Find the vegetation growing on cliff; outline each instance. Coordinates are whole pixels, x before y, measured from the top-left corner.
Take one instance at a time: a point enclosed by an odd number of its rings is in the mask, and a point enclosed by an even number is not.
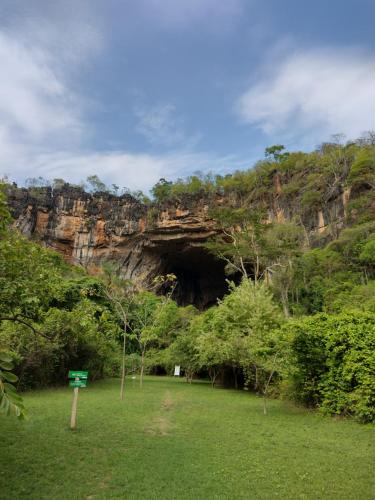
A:
[[[175,364],[180,363],[189,382],[198,376],[209,377],[213,386],[219,382],[249,389],[267,398],[281,393],[331,414],[353,415],[363,422],[374,421],[375,364],[373,331],[375,322],[375,232],[374,211],[375,145],[371,135],[348,144],[328,143],[311,154],[287,152],[279,145],[266,149],[266,160],[258,163],[254,169],[221,177],[195,175],[185,180],[172,183],[162,179],[152,190],[157,203],[167,203],[185,196],[204,196],[211,200],[212,214],[222,230],[204,247],[226,263],[229,293],[208,311],[199,312],[191,306],[182,309],[173,300],[173,286],[167,298],[154,295],[152,286],[147,290],[139,290],[115,276],[89,276],[80,268],[69,266],[55,253],[27,240],[8,227],[10,218],[3,196],[0,200],[0,342],[13,361],[21,388],[64,383],[68,368],[89,369],[93,379],[120,372],[121,348],[127,353],[122,367],[157,373],[170,373]],[[312,236],[306,225],[306,213],[313,217],[326,210],[329,202],[339,196],[346,197],[345,212],[335,219],[324,234]],[[290,214],[287,218],[270,218],[266,208],[275,202]],[[102,190],[101,180],[93,175],[89,181]]]
[[[174,182],[162,179],[152,188],[153,199],[161,203],[170,200],[175,200],[185,196],[196,196],[208,199],[212,197],[223,197],[235,207],[247,206],[251,203],[258,203],[260,208],[268,208],[272,195],[275,191],[281,203],[289,204],[293,209],[307,212],[318,208],[323,209],[329,200],[349,189],[360,191],[363,197],[362,206],[350,207],[354,212],[353,217],[369,217],[368,209],[375,199],[374,193],[375,165],[375,139],[373,133],[368,133],[355,141],[350,141],[344,144],[339,137],[328,143],[322,144],[317,150],[310,153],[296,152],[286,152],[283,146],[277,145],[266,149],[265,158],[248,170],[243,170],[225,175],[202,174],[198,173],[185,179],[179,179]]]

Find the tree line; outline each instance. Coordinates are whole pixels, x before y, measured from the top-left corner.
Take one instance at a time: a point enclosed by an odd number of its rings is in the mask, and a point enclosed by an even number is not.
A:
[[[262,396],[266,413],[268,398],[282,395],[334,415],[353,415],[362,422],[374,421],[375,414],[375,225],[372,208],[374,190],[375,156],[374,140],[369,138],[346,144],[328,143],[313,153],[289,153],[280,145],[268,149],[266,159],[252,171],[239,173],[215,181],[214,191],[217,196],[219,183],[229,198],[227,205],[213,207],[213,215],[222,229],[216,238],[205,243],[206,250],[225,262],[229,288],[227,295],[214,306],[202,312],[191,306],[181,307],[173,300],[177,277],[173,275],[155,277],[144,290],[121,278],[121,269],[116,262],[106,262],[99,276],[89,276],[83,268],[66,264],[58,254],[24,238],[9,226],[10,218],[4,190],[0,194],[0,407],[4,413],[23,414],[22,402],[14,387],[24,389],[65,383],[68,369],[88,369],[93,379],[105,376],[121,376],[120,397],[126,399],[125,373],[138,373],[141,385],[144,373],[171,373],[175,364],[180,364],[187,381],[206,376],[213,386],[226,383],[255,392]],[[348,209],[347,227],[313,247],[299,218],[283,222],[267,221],[262,203],[250,204],[267,196],[271,180],[280,175],[285,197],[295,192],[300,206],[322,206],[338,190],[348,186],[357,193]],[[162,296],[154,294],[161,286],[167,292]],[[161,202],[167,199],[154,192],[154,197]]]

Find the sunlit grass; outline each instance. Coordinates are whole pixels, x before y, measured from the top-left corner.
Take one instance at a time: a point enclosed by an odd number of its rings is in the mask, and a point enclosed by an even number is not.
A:
[[[213,390],[205,383],[186,384],[180,379],[148,377],[141,391],[136,381],[127,380],[125,402],[119,401],[119,380],[100,381],[80,391],[78,410],[78,431],[69,431],[69,421],[72,390],[68,388],[29,393],[24,397],[30,418],[25,423],[1,417],[0,499],[56,499],[143,498],[151,499],[210,498],[236,499],[241,498],[375,499],[375,426],[363,426],[348,420],[333,420],[279,401],[270,401],[268,416],[263,416],[261,399],[242,391]]]

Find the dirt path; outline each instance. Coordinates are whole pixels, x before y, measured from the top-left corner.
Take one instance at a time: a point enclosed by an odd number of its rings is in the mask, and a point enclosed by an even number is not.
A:
[[[170,420],[170,413],[174,405],[171,393],[168,389],[164,395],[161,405],[160,411],[153,417],[149,425],[146,426],[145,431],[148,434],[156,436],[165,436],[169,435],[172,427]]]

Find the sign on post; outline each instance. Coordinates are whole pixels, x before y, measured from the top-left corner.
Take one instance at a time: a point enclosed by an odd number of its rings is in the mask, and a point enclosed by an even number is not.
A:
[[[75,431],[77,424],[77,409],[79,388],[87,387],[88,371],[78,371],[70,370],[68,374],[69,382],[69,386],[74,388],[72,408],[71,417],[70,428]]]
[[[87,387],[87,381],[85,380],[70,380],[69,382],[69,386],[72,387],[78,387],[78,388],[82,387]]]
[[[174,376],[180,376],[180,367],[179,365],[175,365],[174,372]]]
[[[69,379],[76,379],[74,378],[82,379],[86,379],[87,381],[88,375],[88,371],[76,371],[70,370],[68,376]]]

